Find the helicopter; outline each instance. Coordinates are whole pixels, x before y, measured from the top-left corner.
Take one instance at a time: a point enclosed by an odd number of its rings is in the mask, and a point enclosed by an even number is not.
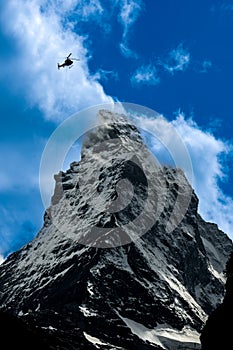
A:
[[[71,68],[74,60],[78,61],[81,59],[73,58],[71,60],[70,56],[73,54],[71,53],[66,57],[65,61],[61,64],[57,63],[58,67],[58,69],[63,68],[66,66],[69,66],[67,67]]]

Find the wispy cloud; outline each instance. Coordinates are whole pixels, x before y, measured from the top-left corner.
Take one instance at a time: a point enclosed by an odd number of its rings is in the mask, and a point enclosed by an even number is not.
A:
[[[217,223],[220,229],[227,233],[233,238],[232,230],[233,224],[232,211],[233,213],[233,199],[222,191],[221,187],[221,183],[227,179],[227,167],[224,163],[226,156],[231,159],[232,155],[232,146],[222,140],[218,139],[208,131],[202,130],[192,119],[186,120],[183,114],[179,113],[176,118],[171,123],[181,137],[183,142],[187,149],[191,158],[194,176],[192,185],[199,199],[199,212],[205,220],[212,222]],[[168,157],[168,151],[154,138],[149,138],[149,144],[150,148],[160,162],[174,166],[172,159]],[[138,124],[141,128],[150,130],[152,135],[157,133],[158,127],[161,128],[161,124],[159,120],[144,117],[136,119]],[[169,139],[169,130],[165,123],[163,126],[166,130],[166,138]],[[168,143],[172,144],[174,140],[170,139]]]
[[[200,129],[196,123],[191,120],[185,121],[184,117],[181,113],[174,122],[174,126],[176,127],[189,151],[191,157],[194,170],[194,187],[200,199],[199,209],[204,218],[209,221],[217,223],[221,229],[229,234],[233,237],[232,229],[233,221],[232,215],[233,207],[233,199],[224,193],[221,188],[220,184],[227,179],[227,167],[224,167],[224,160],[226,156],[232,157],[232,145],[214,137],[210,132],[206,132]]]
[[[99,69],[95,74],[94,77],[98,80],[104,80],[106,81],[110,79],[118,80],[119,78],[118,73],[114,71],[110,70]]]
[[[191,55],[189,51],[180,43],[176,48],[171,50],[167,55],[162,58],[158,57],[153,65],[149,64],[141,66],[133,73],[131,79],[131,83],[135,86],[141,84],[154,85],[158,85],[161,81],[162,70],[166,72],[170,75],[174,75],[175,73],[185,71],[189,67],[194,70],[198,73],[205,73],[209,71],[212,67],[212,62],[208,60],[205,60],[201,63],[191,65]]]
[[[124,41],[119,44],[119,45],[121,52],[125,57],[130,58],[130,57],[133,58],[137,58],[138,56],[136,52],[129,48],[128,41],[129,40],[124,40]]]
[[[202,62],[202,69],[200,71],[201,73],[205,73],[209,71],[212,67],[212,62],[208,60],[206,60]]]
[[[104,10],[99,0],[93,0],[85,1],[87,0],[82,0],[77,3],[77,0],[76,3],[76,7],[75,12],[83,19],[89,20],[91,18],[95,18],[95,19],[103,14]]]
[[[185,71],[188,67],[190,63],[190,54],[188,50],[184,48],[181,42],[177,47],[169,52],[168,55],[163,58],[157,58],[156,62],[152,65],[153,64],[144,65],[138,68],[133,74],[131,78],[131,83],[134,85],[144,84],[151,85],[158,85],[161,81],[160,74],[161,76],[161,70],[164,70],[173,76],[177,72],[181,71]],[[208,70],[211,65],[211,61],[204,61],[200,68],[203,72]]]
[[[211,9],[212,12],[223,11],[231,13],[233,10],[233,1],[231,0],[227,1],[225,0],[221,0],[217,3],[212,4]]]
[[[174,72],[182,71],[186,70],[190,62],[190,54],[188,50],[183,47],[183,44],[179,44],[176,48],[170,51],[167,58],[164,60],[159,60],[159,64],[167,71],[172,74],[176,73]]]
[[[213,67],[213,65],[211,61],[209,60],[204,60],[204,61],[195,65],[194,70],[195,71],[198,73],[206,73],[210,71]]]
[[[144,65],[140,67],[139,67],[132,76],[131,79],[131,83],[134,85],[142,85],[140,84],[149,85],[158,85],[160,82],[160,78],[158,77],[158,73],[156,67],[152,65]]]
[[[6,69],[5,74],[1,73],[3,79],[7,78],[13,82],[16,89],[21,91],[31,104],[38,106],[48,119],[63,119],[78,110],[96,104],[112,101],[111,97],[106,95],[102,86],[95,77],[90,74],[88,68],[88,53],[85,47],[85,37],[77,34],[70,29],[69,25],[63,23],[63,18],[68,18],[69,14],[79,2],[72,0],[65,2],[57,1],[51,1],[46,4],[43,0],[19,0],[5,3],[2,13],[2,20],[4,24],[6,34],[13,37],[17,44],[18,50],[17,55],[14,59],[14,66],[8,66],[5,64]],[[57,62],[62,61],[71,51],[74,57],[80,58],[80,62],[76,62],[75,66],[71,69],[57,70]],[[97,12],[101,12],[101,8],[91,1],[88,6],[83,8],[83,16],[89,16]]]
[[[120,44],[121,53],[127,57],[137,57],[137,55],[134,51],[129,48],[129,34],[132,27],[135,23],[139,16],[141,12],[142,7],[142,3],[141,0],[135,1],[137,0],[121,0],[120,3],[120,7],[119,20],[123,27],[123,30],[122,41]]]
[[[107,33],[111,31],[111,19],[112,13],[105,7],[101,1],[97,0],[81,0],[77,1],[78,0],[75,1],[76,5],[69,18],[70,23],[78,25],[82,22],[86,22],[88,21],[91,26],[93,22],[100,26],[103,30]]]

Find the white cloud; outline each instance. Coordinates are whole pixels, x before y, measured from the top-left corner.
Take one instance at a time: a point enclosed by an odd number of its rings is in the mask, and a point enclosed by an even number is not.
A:
[[[139,17],[141,10],[141,1],[129,0],[121,0],[120,3],[120,7],[119,20],[123,27],[123,32],[122,41],[120,44],[121,53],[127,57],[137,57],[137,55],[134,51],[130,49],[128,44],[129,36],[129,32],[131,28]]]
[[[231,156],[230,155],[232,148],[229,144],[221,140],[217,139],[211,134],[203,131],[192,121],[186,121],[181,114],[173,123],[180,134],[188,150],[191,157],[194,171],[194,183],[193,185],[197,194],[200,199],[200,203],[199,208],[200,212],[205,219],[218,224],[221,229],[229,234],[233,237],[232,226],[233,228],[233,220],[232,216],[233,208],[233,199],[225,194],[223,192],[220,186],[221,182],[226,180],[227,175],[222,160],[225,155]]]
[[[112,101],[111,97],[106,95],[100,83],[88,72],[88,53],[85,47],[85,37],[78,35],[71,30],[73,23],[63,23],[65,18],[76,8],[78,1],[70,0],[65,2],[57,0],[46,2],[42,0],[14,0],[6,3],[2,16],[3,22],[5,26],[6,33],[15,39],[18,45],[18,56],[14,57],[14,65],[10,65],[5,73],[9,79],[13,82],[17,90],[21,90],[33,106],[37,105],[44,113],[47,119],[62,119],[79,110],[97,104]],[[62,61],[71,51],[74,57],[80,58],[80,62],[75,62],[74,66],[70,69],[57,70],[57,62]],[[101,10],[98,6],[94,6],[94,2],[90,1],[89,7],[83,8],[84,14],[89,16],[95,12]]]
[[[176,129],[188,151],[191,158],[194,176],[192,185],[199,199],[199,212],[205,220],[212,222],[217,223],[220,229],[227,233],[233,240],[233,234],[232,230],[233,224],[233,219],[232,215],[233,209],[233,199],[222,191],[221,187],[221,183],[227,179],[227,167],[224,167],[223,159],[227,155],[228,157],[232,156],[232,146],[225,142],[214,137],[211,133],[201,130],[195,122],[191,120],[186,120],[182,114],[179,114],[176,119],[171,122],[172,126]],[[166,138],[169,139],[170,135],[168,125],[165,121],[162,125],[160,119],[151,119],[144,116],[137,120],[138,125],[143,129],[149,129],[152,135],[164,132]],[[171,157],[169,157],[168,152],[156,139],[150,138],[148,143],[150,148],[160,162],[169,163],[173,165]],[[171,139],[166,141],[166,144],[171,145],[175,142]]]
[[[155,67],[151,65],[145,65],[140,67],[136,70],[136,72],[132,75],[131,79],[131,83],[135,85],[136,84],[156,85],[157,85],[160,83],[160,79],[158,76],[156,67]]]
[[[190,62],[190,53],[185,49],[184,48],[182,44],[179,44],[176,49],[174,49],[169,52],[168,57],[165,61],[160,61],[159,64],[167,71],[172,74],[174,74],[174,72],[180,71],[184,71],[188,66]]]

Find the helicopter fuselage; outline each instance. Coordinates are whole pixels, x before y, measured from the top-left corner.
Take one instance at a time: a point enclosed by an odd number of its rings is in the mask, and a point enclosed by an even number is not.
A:
[[[73,64],[73,61],[71,59],[67,58],[64,63],[66,66],[69,66]]]
[[[65,67],[66,66],[70,66],[74,63],[73,62],[71,59],[67,58],[64,62],[65,63],[59,64],[58,65],[58,69],[61,68]]]

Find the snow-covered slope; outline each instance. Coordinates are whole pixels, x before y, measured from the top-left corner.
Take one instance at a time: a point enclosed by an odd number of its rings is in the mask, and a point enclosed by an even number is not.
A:
[[[81,161],[72,163],[70,169],[55,176],[56,184],[51,203],[45,214],[43,227],[34,240],[19,251],[11,255],[0,267],[0,302],[1,308],[41,327],[58,339],[59,346],[50,349],[141,349],[200,349],[199,334],[208,315],[223,299],[225,278],[223,272],[232,247],[230,239],[213,224],[206,223],[197,212],[198,200],[181,170],[159,166],[146,148],[136,127],[128,122],[124,116],[101,110],[98,115],[106,124],[88,134],[83,146]]]

